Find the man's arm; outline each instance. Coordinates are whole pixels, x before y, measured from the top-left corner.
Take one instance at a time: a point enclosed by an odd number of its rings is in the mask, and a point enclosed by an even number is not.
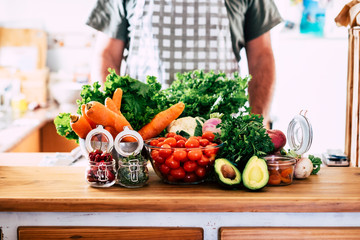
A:
[[[258,114],[262,114],[264,118],[264,123],[267,127],[269,123],[269,114],[275,83],[275,62],[272,49],[271,44],[270,32],[267,32],[262,35],[246,43],[245,47],[247,56],[248,62],[249,73],[252,75],[252,79],[249,83],[249,99],[250,105],[252,109],[252,113]]]
[[[115,69],[116,73],[120,75],[120,68],[124,50],[125,46],[125,42],[121,40],[108,37],[108,36],[101,32],[98,32],[97,37],[94,56],[92,65],[91,78],[92,82],[98,82],[102,83],[106,81],[106,77],[108,74],[108,68],[112,68]]]

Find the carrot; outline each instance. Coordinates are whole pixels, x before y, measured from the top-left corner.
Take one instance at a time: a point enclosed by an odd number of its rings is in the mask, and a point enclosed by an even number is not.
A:
[[[113,127],[108,126],[104,128],[106,129],[104,130],[106,130],[111,134],[114,139],[115,139],[118,133]]]
[[[139,130],[139,133],[143,138],[145,140],[155,137],[161,133],[171,122],[180,116],[183,111],[185,107],[184,103],[180,102],[163,111],[157,114],[151,121],[151,122],[147,124]]]
[[[115,105],[119,111],[121,107],[121,103],[123,92],[121,88],[117,88],[114,93],[113,96],[112,100],[114,101]]]
[[[82,104],[81,109],[82,116],[87,120],[93,130],[96,126],[96,124],[88,118],[86,114],[85,115],[85,111],[86,105],[84,104]]]
[[[115,103],[111,98],[107,97],[105,100],[105,106],[111,110],[112,111],[116,113],[116,114],[120,114],[120,112],[117,108],[116,104]]]
[[[85,117],[75,114],[77,115],[70,115],[70,124],[74,132],[81,138],[86,138],[86,136],[92,129],[90,125],[85,118]]]
[[[121,132],[125,126],[128,126],[131,130],[132,128],[130,124],[122,114],[117,114],[112,111],[108,108],[106,107],[102,104],[96,101],[93,101],[86,104],[86,114],[90,120],[99,125],[103,125],[105,127],[109,126],[114,128],[117,132]]]

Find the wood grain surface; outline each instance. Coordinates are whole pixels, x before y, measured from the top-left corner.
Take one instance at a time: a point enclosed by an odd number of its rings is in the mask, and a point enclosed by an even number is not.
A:
[[[151,170],[149,184],[143,188],[129,189],[118,186],[107,188],[93,188],[88,186],[85,180],[85,167],[52,167],[18,166],[0,166],[0,211],[63,212],[360,212],[360,168],[338,168],[324,167],[317,175],[313,175],[304,180],[294,180],[293,184],[287,186],[267,187],[257,192],[248,191],[244,189],[236,190],[226,190],[221,188],[215,183],[208,183],[196,185],[171,185],[162,183],[156,175]]]
[[[101,240],[105,239],[110,240],[141,240],[156,239],[160,240],[164,239],[179,240],[199,240],[203,239],[203,228],[191,228],[169,227],[18,227],[18,240],[49,240],[72,239],[97,239]]]
[[[360,233],[360,227],[262,227],[226,227],[219,229],[219,240],[250,240],[267,239],[286,240],[290,239],[295,240],[305,239],[310,240],[327,239],[325,240],[336,239],[346,240],[355,239],[359,239]]]

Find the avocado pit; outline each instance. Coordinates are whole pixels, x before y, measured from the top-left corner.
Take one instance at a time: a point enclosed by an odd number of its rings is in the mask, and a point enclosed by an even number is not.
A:
[[[236,174],[234,169],[230,166],[225,164],[221,166],[221,172],[225,179],[226,178],[233,180],[236,178]]]

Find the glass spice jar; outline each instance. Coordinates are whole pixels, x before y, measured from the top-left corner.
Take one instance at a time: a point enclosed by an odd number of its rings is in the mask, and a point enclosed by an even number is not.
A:
[[[86,174],[86,180],[89,185],[93,187],[109,187],[115,184],[116,180],[116,164],[115,160],[114,160],[106,162],[104,161],[96,162],[98,161],[89,161],[89,163],[87,167],[85,172]]]

